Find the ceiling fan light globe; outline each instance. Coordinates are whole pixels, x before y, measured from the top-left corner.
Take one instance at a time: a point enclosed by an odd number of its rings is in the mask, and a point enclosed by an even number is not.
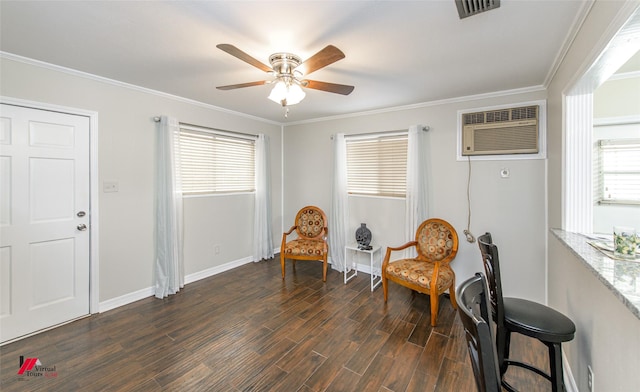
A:
[[[278,81],[273,88],[268,98],[269,99],[279,104],[283,101],[282,100],[286,98],[287,93],[287,89],[286,84],[282,81]]]
[[[299,85],[296,84],[288,85],[283,81],[278,81],[275,85],[270,94],[268,98],[269,99],[283,106],[292,105],[299,103],[306,95]]]
[[[287,98],[286,97],[288,105],[292,105],[296,104],[300,102],[304,99],[306,95],[305,93],[299,85],[295,84],[289,86]]]

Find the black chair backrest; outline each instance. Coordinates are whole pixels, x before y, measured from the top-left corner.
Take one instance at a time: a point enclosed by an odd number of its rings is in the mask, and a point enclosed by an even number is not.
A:
[[[478,237],[478,243],[482,257],[485,272],[490,294],[490,298],[494,319],[500,329],[504,323],[504,310],[500,268],[499,262],[498,249],[496,245],[492,243],[492,235],[488,232]]]
[[[501,381],[496,350],[493,340],[493,336],[490,319],[490,310],[488,298],[488,290],[484,276],[480,273],[476,273],[475,276],[462,283],[456,291],[458,303],[458,312],[464,326],[466,339],[477,387],[479,392],[501,392]]]

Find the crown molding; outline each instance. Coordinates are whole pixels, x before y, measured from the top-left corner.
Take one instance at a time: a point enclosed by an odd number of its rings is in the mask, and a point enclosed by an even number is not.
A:
[[[183,97],[151,89],[127,83],[93,74],[61,66],[29,58],[6,52],[0,51],[0,58],[6,59],[55,71],[95,81],[120,87],[161,97],[197,106],[204,108],[242,117],[274,125],[283,125],[282,123],[273,121],[244,113],[235,111]]]
[[[543,91],[547,90],[543,85],[529,87],[516,89],[499,91],[487,93],[450,98],[394,107],[379,109],[368,111],[357,112],[341,115],[323,117],[319,118],[286,123],[285,126],[292,125],[297,125],[350,118],[366,116],[385,113],[404,111],[409,110],[455,103],[459,103],[487,99]]]
[[[617,73],[612,75],[607,81],[618,80],[628,79],[633,78],[640,78],[640,71],[629,71],[631,72]]]

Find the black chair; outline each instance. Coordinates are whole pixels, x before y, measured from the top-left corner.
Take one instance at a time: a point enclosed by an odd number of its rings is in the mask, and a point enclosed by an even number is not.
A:
[[[496,345],[502,385],[509,391],[516,391],[503,379],[509,365],[518,366],[532,371],[544,377],[551,382],[553,392],[566,391],[563,380],[562,352],[561,343],[571,341],[575,334],[575,325],[568,317],[549,307],[535,302],[519,298],[503,297],[497,245],[493,244],[491,234],[487,233],[477,238],[482,257],[490,293],[493,317],[496,324]],[[538,340],[547,346],[549,355],[550,374],[529,364],[509,359],[510,349],[510,339],[512,331]]]
[[[480,273],[476,273],[474,277],[466,280],[456,289],[456,296],[458,300],[458,312],[464,328],[468,350],[472,365],[477,387],[479,392],[501,392],[501,377],[499,371],[497,353],[494,345],[490,314],[490,307],[488,297],[488,290],[484,276]]]

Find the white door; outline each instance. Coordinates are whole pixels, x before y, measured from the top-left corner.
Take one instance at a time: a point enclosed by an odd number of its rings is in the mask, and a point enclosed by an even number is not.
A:
[[[90,194],[89,161],[89,117],[73,115],[5,104],[1,104],[0,111],[0,342],[5,342],[89,314]]]

